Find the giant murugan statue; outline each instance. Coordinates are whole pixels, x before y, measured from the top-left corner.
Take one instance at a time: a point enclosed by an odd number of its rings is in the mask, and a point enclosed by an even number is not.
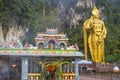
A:
[[[101,20],[99,20],[99,11],[95,6],[92,12],[92,15],[89,20],[88,18],[84,23],[84,28],[83,26],[84,32],[84,46],[85,58],[87,61],[87,56],[88,58],[87,53],[87,31],[91,32],[89,33],[88,42],[91,54],[91,55],[93,62],[104,62],[105,61],[104,58],[105,58],[104,53],[104,40],[106,36],[106,29],[103,21]]]

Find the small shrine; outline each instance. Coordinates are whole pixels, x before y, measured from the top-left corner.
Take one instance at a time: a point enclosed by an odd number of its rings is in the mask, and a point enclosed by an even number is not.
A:
[[[33,45],[26,42],[24,46],[23,45],[20,41],[20,39],[15,36],[12,38],[11,39],[9,43],[7,43],[8,46],[2,49],[0,49],[0,56],[11,56],[15,57],[17,56],[20,58],[21,62],[20,68],[21,70],[21,80],[79,80],[78,63],[79,60],[84,57],[83,53],[81,52],[79,52],[79,48],[76,42],[73,46],[68,46],[68,42],[69,40],[66,34],[60,33],[59,32],[57,28],[53,29],[47,28],[45,32],[43,33],[37,33],[36,38],[35,36],[35,41],[36,45],[34,47]],[[1,44],[0,44],[1,47],[3,45]],[[73,67],[73,63],[74,61],[74,65]],[[17,64],[16,65],[17,67]]]
[[[37,33],[37,36],[35,37],[36,45],[38,48],[39,49],[66,49],[68,45],[68,40],[69,40],[67,36],[65,35],[67,34],[59,33],[57,28],[55,29],[51,29],[47,28],[45,32],[46,33]]]

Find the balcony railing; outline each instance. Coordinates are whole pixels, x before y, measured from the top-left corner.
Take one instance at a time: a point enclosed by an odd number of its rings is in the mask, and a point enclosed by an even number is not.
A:
[[[28,80],[40,80],[41,74],[39,73],[29,73],[28,76]]]
[[[63,79],[61,80],[75,80],[75,73],[63,73],[62,76]]]

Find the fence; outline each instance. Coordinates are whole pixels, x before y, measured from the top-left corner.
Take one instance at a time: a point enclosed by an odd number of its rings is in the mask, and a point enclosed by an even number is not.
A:
[[[75,73],[63,73],[62,76],[63,79],[61,80],[75,80]]]
[[[40,80],[40,78],[41,74],[37,73],[29,73],[28,76],[28,80]]]
[[[118,64],[114,64],[100,63],[96,63],[91,66],[88,66],[84,68],[83,68],[82,72],[80,68],[79,72],[80,70],[80,76],[83,77],[94,78],[104,80],[120,80],[120,71],[114,71],[114,67],[117,66],[120,68],[120,65]]]
[[[120,73],[108,72],[93,72],[95,73],[87,72],[83,72],[85,73],[80,73],[80,77],[94,78],[104,80],[120,80]]]

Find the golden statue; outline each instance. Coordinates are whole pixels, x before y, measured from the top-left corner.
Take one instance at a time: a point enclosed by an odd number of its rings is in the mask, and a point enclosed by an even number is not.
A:
[[[50,49],[54,49],[54,44],[52,42],[50,45]]]
[[[104,55],[104,40],[106,36],[106,29],[103,21],[101,20],[99,20],[99,12],[97,8],[95,6],[92,12],[92,15],[89,20],[88,18],[84,23],[84,28],[83,26],[84,32],[84,48],[85,58],[87,61],[87,30],[89,30],[90,31],[88,39],[89,48],[90,48],[91,55],[93,62],[104,62],[105,61],[104,58],[105,58]]]

